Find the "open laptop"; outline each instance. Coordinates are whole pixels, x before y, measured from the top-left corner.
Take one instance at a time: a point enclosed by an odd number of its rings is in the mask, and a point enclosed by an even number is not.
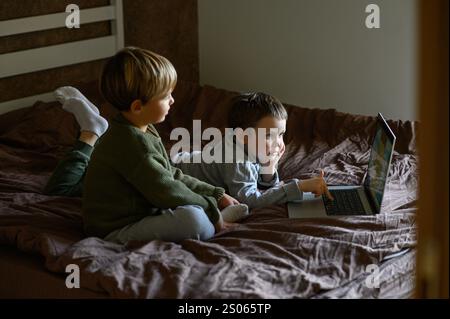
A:
[[[288,210],[289,218],[308,218],[327,217],[351,215],[371,215],[378,214],[380,211],[389,170],[396,138],[392,131],[381,114],[379,113],[377,119],[377,125],[375,134],[371,148],[368,170],[363,181],[363,185],[357,186],[330,186],[329,190],[334,199],[332,202],[325,195],[317,198],[311,193],[305,193],[302,201],[288,202]]]

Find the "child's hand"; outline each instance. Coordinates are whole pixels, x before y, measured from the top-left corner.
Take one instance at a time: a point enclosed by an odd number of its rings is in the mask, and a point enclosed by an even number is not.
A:
[[[280,155],[279,153],[279,158],[281,158],[285,152],[286,148],[284,142],[283,142],[281,146]]]
[[[231,205],[241,204],[236,199],[227,194],[224,194],[222,198],[218,201],[218,206],[219,210],[221,210]]]
[[[328,189],[325,181],[323,177],[324,177],[324,173],[322,170],[320,175],[314,178],[309,179],[298,182],[298,186],[301,191],[304,192],[310,192],[314,193],[316,197],[318,197],[324,194],[331,200],[334,200]]]
[[[275,174],[277,167],[279,161],[283,155],[285,151],[285,145],[283,142],[280,147],[280,149],[278,153],[274,153],[270,158],[269,162],[265,165],[263,165],[263,169],[262,171],[263,173],[261,174],[264,181],[268,181],[272,180],[274,174]]]
[[[272,167],[273,167],[274,172],[275,171],[277,167],[279,161],[285,152],[285,145],[283,142],[280,147],[280,149],[278,153],[274,154],[273,158],[271,160],[269,165]]]

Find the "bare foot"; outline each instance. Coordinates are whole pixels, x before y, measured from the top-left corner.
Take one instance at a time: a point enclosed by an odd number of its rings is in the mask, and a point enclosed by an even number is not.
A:
[[[80,133],[79,140],[89,145],[94,146],[99,137],[95,134],[93,132],[87,131],[81,131]]]

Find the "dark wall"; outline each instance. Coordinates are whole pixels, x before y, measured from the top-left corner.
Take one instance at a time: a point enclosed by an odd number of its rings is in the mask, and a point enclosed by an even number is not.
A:
[[[197,0],[123,0],[125,45],[139,46],[154,51],[167,57],[176,67],[180,79],[197,82],[199,77],[198,55],[197,8]],[[75,85],[92,81],[98,78],[104,59],[60,68],[0,79],[0,102],[36,94],[45,93],[63,85]],[[78,29],[71,29],[63,28],[6,37],[0,37],[0,54],[15,51],[108,35],[110,31],[109,21],[83,25]],[[71,3],[77,4],[82,9],[110,4],[108,0],[0,0],[0,20],[53,13],[64,12],[67,5]]]
[[[125,45],[134,45],[149,49],[165,56],[173,63],[181,79],[198,82],[199,77],[198,30],[197,0],[124,0],[124,15],[126,18],[124,22],[125,34]]]

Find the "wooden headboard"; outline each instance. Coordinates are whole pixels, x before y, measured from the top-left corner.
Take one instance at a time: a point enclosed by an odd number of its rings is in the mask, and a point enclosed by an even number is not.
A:
[[[110,35],[52,45],[0,54],[0,78],[6,78],[39,71],[47,70],[106,58],[113,55],[124,46],[123,15],[122,0],[110,0],[109,5],[79,10],[80,25],[103,21],[110,21],[111,31]],[[70,13],[62,12],[0,21],[0,38],[39,31],[65,27],[67,17]],[[35,101],[50,101],[55,100],[51,92],[28,96],[25,89],[24,96],[18,99],[0,102],[0,114],[16,109],[32,105]]]

